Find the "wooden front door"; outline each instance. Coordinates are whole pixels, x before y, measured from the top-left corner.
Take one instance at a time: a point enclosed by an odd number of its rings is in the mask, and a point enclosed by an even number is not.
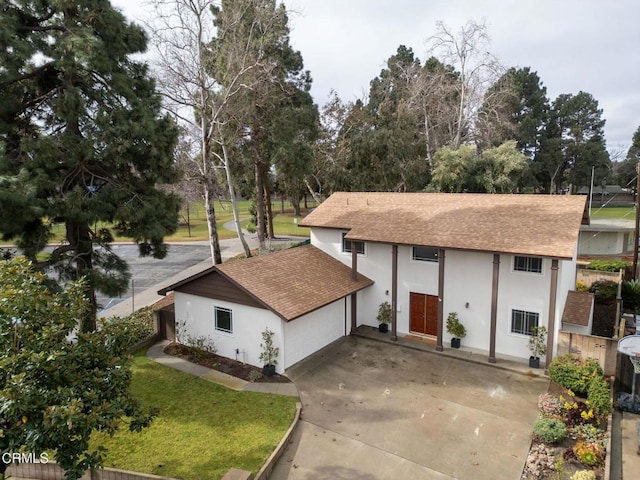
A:
[[[416,333],[434,336],[438,335],[437,334],[438,297],[436,296],[410,292],[410,331]]]

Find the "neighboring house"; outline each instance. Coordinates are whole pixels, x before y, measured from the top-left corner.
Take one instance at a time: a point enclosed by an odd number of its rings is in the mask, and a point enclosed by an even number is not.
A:
[[[631,255],[633,251],[634,241],[635,221],[630,219],[596,218],[591,217],[589,225],[582,225],[580,229],[580,234],[578,252],[579,256],[626,255]]]
[[[391,338],[406,334],[431,336],[441,352],[451,339],[442,326],[449,312],[456,312],[468,331],[462,345],[488,351],[488,362],[496,362],[498,355],[529,358],[528,340],[531,327],[542,324],[549,328],[547,362],[551,360],[568,292],[575,287],[578,235],[585,205],[584,196],[399,193],[334,193],[299,224],[311,228],[311,245],[264,256],[220,265],[159,292],[175,291],[176,323],[184,322],[191,335],[213,336],[220,354],[258,365],[260,333],[266,327],[276,332],[276,345],[281,348],[279,372],[361,325],[377,326],[376,316],[379,304],[387,300],[392,306]]]

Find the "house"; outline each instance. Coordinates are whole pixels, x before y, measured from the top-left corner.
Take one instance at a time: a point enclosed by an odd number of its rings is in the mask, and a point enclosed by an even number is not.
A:
[[[586,199],[582,196],[343,192],[333,194],[299,224],[311,229],[311,245],[256,258],[220,265],[159,292],[176,291],[176,322],[185,321],[190,331],[197,335],[214,334],[220,353],[258,365],[260,333],[266,326],[276,332],[277,345],[281,348],[280,372],[341,336],[354,332],[361,325],[377,326],[376,316],[379,304],[387,300],[392,306],[391,338],[407,334],[432,337],[439,352],[449,345],[450,337],[442,328],[449,312],[456,312],[468,331],[462,345],[488,351],[488,362],[496,362],[499,355],[529,358],[528,342],[531,326],[544,325],[549,329],[547,364],[553,355],[568,292],[575,287],[578,236]]]
[[[616,256],[633,254],[634,243],[635,221],[631,219],[603,218],[595,218],[591,217],[589,225],[581,225],[578,250],[579,256],[595,256],[612,255]]]
[[[274,332],[274,346],[280,349],[277,371],[282,372],[293,364],[348,333],[346,320],[347,298],[362,289],[369,287],[374,282],[360,274],[354,276],[351,269],[314,246],[306,245],[270,254],[214,266],[159,291],[160,296],[174,291],[176,329],[184,328],[186,336],[194,338],[209,338],[214,341],[218,354],[260,367],[262,332],[267,328]]]

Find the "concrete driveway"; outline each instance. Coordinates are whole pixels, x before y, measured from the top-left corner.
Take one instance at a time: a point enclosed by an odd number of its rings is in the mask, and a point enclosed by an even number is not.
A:
[[[483,364],[478,364],[356,337],[346,337],[286,371],[300,390],[303,407],[302,418],[292,440],[274,470],[271,479],[437,479],[512,480],[520,478],[530,444],[532,426],[538,414],[537,397],[548,389],[548,379],[531,377]]]

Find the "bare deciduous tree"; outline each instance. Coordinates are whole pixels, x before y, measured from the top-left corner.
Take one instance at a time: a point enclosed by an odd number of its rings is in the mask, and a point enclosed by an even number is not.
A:
[[[197,163],[202,185],[210,237],[213,264],[222,263],[215,218],[215,193],[219,188],[216,172],[216,168],[224,168],[227,179],[237,233],[247,256],[252,255],[241,230],[231,170],[230,146],[245,134],[239,126],[237,108],[232,113],[231,104],[270,75],[271,68],[260,55],[256,55],[255,43],[268,31],[271,20],[269,11],[253,8],[252,1],[231,2],[225,6],[225,24],[222,30],[215,28],[214,20],[221,10],[212,0],[159,0],[153,4],[155,9],[155,20],[150,26],[157,52],[158,83],[166,98],[166,106],[182,122],[189,125],[198,132],[200,147]],[[222,60],[217,56],[216,42],[237,25],[245,23],[250,35],[226,50]]]
[[[470,20],[456,33],[452,32],[444,23],[439,21],[436,25],[437,33],[428,39],[430,54],[441,61],[445,65],[451,65],[455,70],[453,86],[455,92],[456,102],[455,112],[456,120],[452,127],[452,141],[450,147],[456,149],[463,143],[473,138],[476,118],[480,108],[486,100],[485,94],[504,72],[504,69],[495,57],[485,49],[490,40],[485,23],[478,23]]]

